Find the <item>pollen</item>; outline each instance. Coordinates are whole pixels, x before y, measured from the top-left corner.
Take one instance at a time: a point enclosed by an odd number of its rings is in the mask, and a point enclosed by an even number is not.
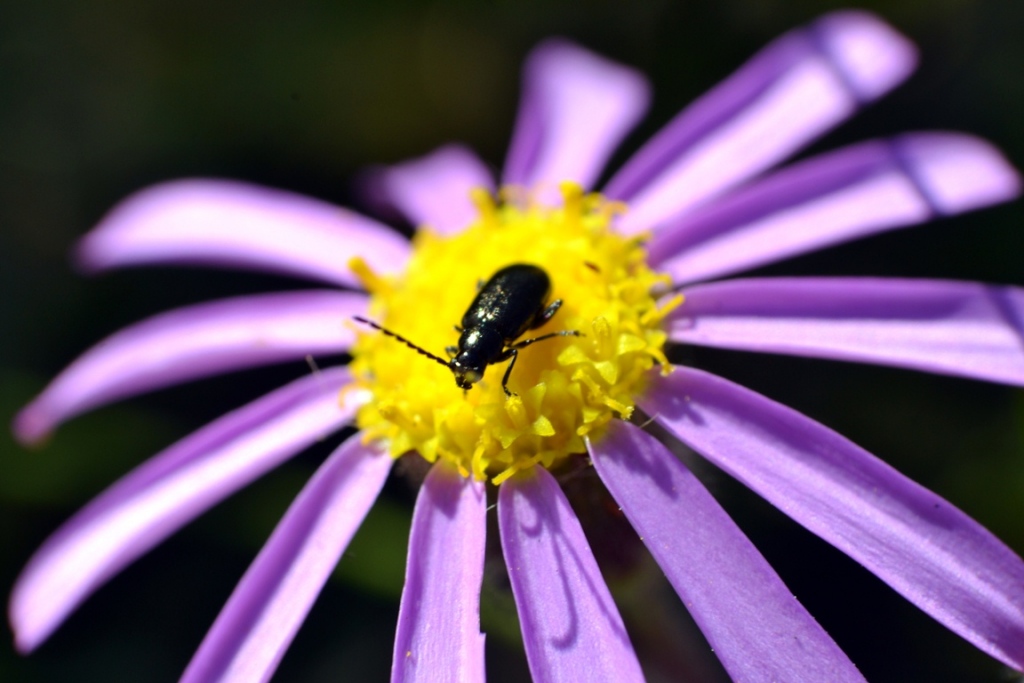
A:
[[[523,334],[524,339],[564,330],[578,331],[581,336],[560,336],[521,348],[508,382],[511,397],[501,387],[508,360],[488,366],[482,380],[466,391],[457,386],[451,369],[417,353],[401,342],[375,330],[361,329],[352,351],[355,386],[371,395],[356,417],[366,440],[383,440],[394,458],[415,451],[428,461],[450,460],[464,476],[500,483],[517,472],[537,466],[553,468],[585,450],[584,437],[595,436],[613,419],[629,419],[652,367],[670,371],[663,349],[667,336],[660,326],[667,312],[681,303],[681,297],[665,298],[669,280],[648,268],[642,239],[617,236],[610,225],[625,206],[566,182],[561,187],[563,204],[553,207],[534,200],[517,188],[505,188],[496,199],[482,189],[473,193],[478,215],[472,225],[456,236],[440,236],[425,225],[415,235],[412,255],[404,273],[394,276],[377,275],[358,259],[350,264],[370,294],[369,318],[442,359],[448,358],[447,348],[458,344],[458,325],[481,285],[504,266],[523,262],[541,267],[552,280],[552,300],[562,299],[562,307],[542,327]]]

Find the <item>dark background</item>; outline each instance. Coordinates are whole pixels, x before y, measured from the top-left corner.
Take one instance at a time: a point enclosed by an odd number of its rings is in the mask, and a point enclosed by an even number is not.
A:
[[[77,277],[66,258],[72,243],[121,198],[151,183],[183,176],[220,176],[249,180],[360,207],[353,189],[360,169],[421,154],[448,140],[465,140],[497,168],[509,137],[518,94],[520,62],[533,44],[557,33],[646,72],[656,86],[652,112],[620,151],[619,160],[685,104],[725,76],[774,36],[840,5],[802,0],[598,1],[295,2],[80,0],[0,3],[0,413],[6,421],[61,367],[103,335],[163,309],[227,295],[302,286],[292,280],[194,269],[129,269],[93,279]],[[1024,396],[1019,389],[898,370],[694,349],[692,361],[796,407],[848,436],[973,515],[1019,552],[1024,552]],[[35,654],[21,658],[7,642],[0,646],[0,681],[175,681],[260,543],[333,442],[302,456],[216,508],[103,587]],[[71,421],[43,449],[27,450],[0,435],[0,584],[6,591],[33,550],[60,522],[130,467],[219,414],[309,370],[301,363],[209,380],[119,404]],[[1024,4],[1017,0],[893,0],[862,5],[883,14],[922,48],[922,66],[908,84],[814,146],[811,152],[870,137],[928,128],[972,131],[997,143],[1020,168],[1024,163]],[[799,597],[873,682],[1020,680],[898,597],[891,589],[724,477],[706,467],[701,474]],[[387,680],[413,488],[399,478],[392,482],[285,658],[276,681]],[[1021,202],[831,249],[761,270],[773,274],[860,274],[956,278],[1024,285]],[[584,519],[652,680],[676,680],[683,665],[714,677],[714,663],[686,638],[686,620],[674,597],[628,541],[612,542],[591,519],[587,496],[576,496]],[[526,672],[498,562],[483,602],[490,680],[521,680]]]

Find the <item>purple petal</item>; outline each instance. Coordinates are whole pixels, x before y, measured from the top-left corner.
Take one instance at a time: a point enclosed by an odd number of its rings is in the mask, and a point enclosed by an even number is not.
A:
[[[688,107],[664,128],[608,183],[606,195],[629,202],[630,208],[620,225],[627,234],[648,230],[773,166],[849,116],[861,106],[883,95],[909,75],[916,63],[916,50],[906,39],[874,15],[857,11],[831,13],[808,27],[788,33],[765,48],[735,74]]]
[[[347,369],[337,368],[303,378],[226,415],[160,453],[111,486],[58,530],[37,552],[19,578],[12,595],[9,612],[19,651],[28,652],[40,644],[80,602],[117,572],[199,514],[281,462],[351,420],[359,397],[353,394],[341,404],[337,392],[351,380]]]
[[[418,496],[412,524],[407,565],[395,644],[391,679],[394,683],[420,681],[455,681],[468,683],[484,681],[484,637],[480,632],[479,604],[484,562],[486,530],[486,496],[483,483],[462,477],[451,465],[441,461],[433,466]]]
[[[650,390],[640,405],[686,444],[755,491],[792,518],[863,565],[928,614],[987,653],[1015,669],[1024,669],[1024,562],[994,536],[961,511],[833,431],[788,408],[723,379],[689,368],[678,368],[670,376],[653,378]]]
[[[529,667],[534,680],[547,682],[570,681],[643,681],[643,676],[628,636],[577,519],[554,479],[546,470],[537,467],[503,482],[499,490],[498,516],[502,547],[520,620]]]
[[[708,639],[709,644],[736,683],[748,681],[865,681],[854,665],[796,599],[760,553],[688,469],[655,438],[629,423],[614,420],[607,433],[588,446],[598,473]]]
[[[555,190],[557,184],[568,179],[590,188],[596,180],[604,164],[617,145],[642,116],[650,100],[649,85],[642,75],[633,70],[605,59],[564,40],[549,40],[537,47],[530,55],[525,66],[522,98],[503,176],[504,183],[524,186],[547,192]]]
[[[343,443],[318,470],[293,503],[238,585],[203,641],[182,677],[182,683],[217,682],[250,683],[269,679],[345,549],[376,499],[394,461],[379,448],[361,443],[361,435],[356,434]]]
[[[122,266],[155,263],[175,263],[254,268],[350,286],[360,285],[347,264],[353,256],[362,256],[374,271],[389,273],[401,269],[411,249],[405,239],[387,227],[348,210],[324,202],[283,191],[228,181],[195,179],[170,182],[145,189],[119,204],[80,242],[76,258],[88,272]]]
[[[972,136],[950,133],[915,133],[889,140],[864,143],[808,160],[785,169],[669,225],[649,243],[650,262],[671,275],[677,284],[718,277],[842,242],[1011,199],[1019,194],[1022,185],[1017,173],[991,144]]]
[[[442,234],[456,233],[471,224],[477,218],[477,210],[471,199],[471,192],[477,188],[494,192],[494,182],[490,170],[473,152],[464,146],[452,144],[442,147],[423,157],[390,167],[372,170],[368,178],[371,191],[381,201],[397,209],[414,225],[426,226]]]
[[[685,301],[670,320],[670,336],[673,341],[707,346],[875,363],[1020,385],[1024,385],[1024,289],[962,282],[859,278],[768,278],[728,281],[698,285],[684,290]]]
[[[51,382],[44,391],[15,417],[14,432],[22,442],[35,442],[45,437],[54,427],[70,417],[112,401],[197,378],[253,366],[300,358],[306,355],[338,353],[348,349],[355,336],[347,323],[353,315],[365,313],[365,295],[331,291],[307,291],[243,297],[201,304],[164,313],[117,332],[84,353]]]

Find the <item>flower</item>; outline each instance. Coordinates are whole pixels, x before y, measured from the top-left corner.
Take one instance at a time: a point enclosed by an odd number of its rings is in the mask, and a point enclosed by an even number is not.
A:
[[[20,650],[36,648],[98,585],[202,511],[324,435],[356,421],[361,429],[328,458],[292,505],[232,595],[183,676],[186,681],[268,679],[383,484],[395,456],[413,448],[433,463],[415,507],[392,671],[394,680],[483,679],[483,643],[477,609],[485,542],[486,478],[498,483],[498,523],[530,667],[535,679],[640,680],[642,675],[627,634],[576,519],[548,468],[586,449],[598,474],[654,556],[734,680],[857,681],[861,675],[704,488],[664,444],[628,420],[636,405],[686,444],[874,573],[923,610],[999,661],[1024,670],[1024,562],[971,518],[828,428],[747,389],[691,367],[669,368],[661,346],[668,342],[864,361],[1024,385],[1024,354],[1019,345],[1024,291],[975,283],[869,278],[713,279],[837,242],[1011,199],[1021,190],[1018,175],[988,143],[959,133],[918,133],[856,145],[762,175],[803,145],[906,78],[916,61],[913,46],[871,14],[841,11],[783,37],[673,120],[614,175],[599,194],[588,194],[609,154],[646,108],[647,86],[639,74],[562,41],[542,44],[527,61],[523,99],[497,205],[472,189],[495,187],[482,162],[458,145],[377,173],[380,195],[424,229],[412,244],[368,218],[306,198],[225,181],[191,180],[157,186],[128,199],[82,241],[77,257],[88,270],[165,261],[251,267],[318,279],[345,288],[242,297],[168,312],[115,334],[81,356],[16,417],[15,432],[24,441],[37,441],[64,419],[104,403],[193,378],[317,353],[353,350],[354,363],[305,377],[219,419],[169,448],[116,483],[56,532],[30,562],[15,587],[9,612]],[[543,266],[564,304],[546,329],[581,332],[530,346],[517,361],[506,400],[497,364],[464,397],[447,372],[380,333],[358,331],[351,318],[371,315],[424,348],[442,346],[475,278],[489,278],[498,265],[525,261]],[[664,279],[683,299],[657,288]]]

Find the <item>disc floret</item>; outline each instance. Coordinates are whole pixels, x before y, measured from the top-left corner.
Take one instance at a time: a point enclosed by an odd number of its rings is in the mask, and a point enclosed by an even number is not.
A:
[[[507,397],[500,384],[507,362],[489,366],[482,380],[467,392],[457,387],[449,369],[417,355],[395,339],[376,333],[361,334],[352,352],[356,384],[374,397],[360,411],[356,419],[368,439],[383,439],[394,457],[415,450],[431,463],[441,457],[454,463],[464,475],[499,483],[516,472],[537,465],[552,468],[569,456],[585,452],[584,437],[594,434],[615,417],[629,418],[649,370],[658,363],[666,373],[669,368],[662,349],[667,338],[660,325],[666,313],[682,301],[678,296],[659,306],[656,297],[668,287],[668,280],[647,267],[641,239],[623,237],[611,231],[611,222],[624,207],[569,183],[562,185],[563,203],[555,207],[527,199],[512,189],[505,189],[499,202],[482,190],[474,194],[479,216],[468,229],[453,237],[442,237],[424,226],[414,238],[414,252],[404,273],[393,277],[376,276],[360,262],[353,264],[371,295],[369,317],[438,356],[459,337],[453,328],[462,318],[482,281],[511,263],[529,263],[543,268],[552,280],[553,297],[564,301],[556,316],[529,336],[574,329],[585,335],[559,337],[522,349],[507,386],[515,395]]]

